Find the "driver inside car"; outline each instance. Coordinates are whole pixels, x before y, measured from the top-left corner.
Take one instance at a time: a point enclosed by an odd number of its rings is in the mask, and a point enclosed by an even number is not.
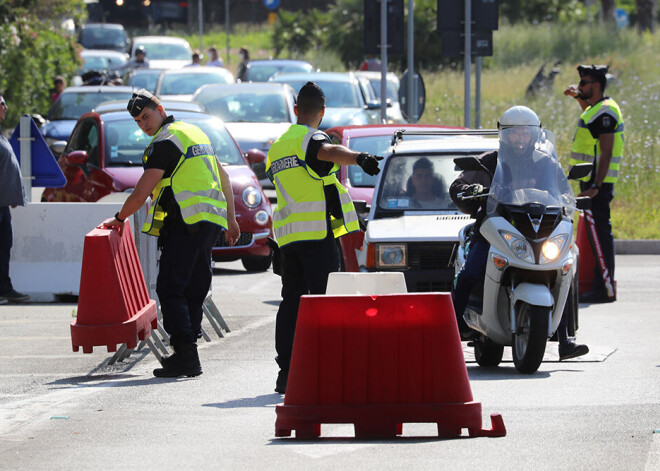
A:
[[[477,170],[463,171],[452,184],[450,188],[450,195],[459,210],[470,215],[475,221],[472,228],[466,260],[457,277],[451,294],[461,338],[465,340],[471,339],[480,334],[468,327],[463,317],[472,288],[484,281],[488,253],[490,246],[480,233],[479,229],[486,215],[486,197],[464,200],[458,197],[459,193],[474,196],[487,193],[486,188],[490,186],[498,161],[498,151],[492,151],[481,154],[478,158],[483,167]],[[516,181],[515,175],[518,170],[523,170],[529,165],[537,164],[549,156],[542,153],[535,157],[534,144],[542,133],[541,122],[534,111],[524,106],[515,106],[505,111],[498,121],[498,131],[501,151],[508,150],[513,152],[519,165],[502,170],[512,172],[512,180]],[[576,344],[568,335],[568,317],[566,308],[557,331],[560,361],[586,354],[590,351],[586,345]],[[525,187],[529,187],[532,182],[519,182]]]

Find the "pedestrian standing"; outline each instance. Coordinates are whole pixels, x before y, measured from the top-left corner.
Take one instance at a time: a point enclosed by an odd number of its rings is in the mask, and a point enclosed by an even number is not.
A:
[[[600,247],[606,268],[606,273],[601,267],[596,256],[593,285],[589,291],[580,295],[580,302],[589,303],[615,302],[614,279],[615,260],[614,243],[610,213],[610,204],[614,196],[614,185],[618,179],[620,164],[623,156],[624,126],[623,116],[619,105],[611,98],[604,95],[607,79],[608,66],[598,65],[581,65],[577,67],[580,79],[577,89],[574,85],[567,87],[563,94],[576,98],[583,112],[580,116],[571,151],[570,166],[580,163],[593,163],[592,173],[580,181],[580,196],[587,196],[591,198],[591,208],[596,230],[594,245]]]
[[[325,112],[325,95],[319,86],[312,82],[308,82],[300,89],[294,110],[298,121],[273,143],[268,153],[266,171],[277,190],[277,205],[273,217],[274,232],[281,251],[282,301],[279,307],[276,320],[276,360],[280,368],[275,388],[276,392],[285,393],[300,300],[301,296],[307,294],[325,294],[329,273],[339,270],[339,258],[335,238],[359,230],[357,214],[347,190],[338,180],[336,175],[341,165],[359,165],[368,175],[375,175],[379,172],[378,163],[382,158],[365,153],[359,153],[340,145],[332,145],[329,136],[318,129]]]
[[[161,250],[157,283],[157,291],[163,315],[164,327],[168,334],[175,353],[162,361],[163,367],[154,370],[154,376],[161,377],[196,376],[202,373],[196,342],[201,333],[202,307],[212,282],[211,251],[223,228],[227,230],[226,240],[232,245],[239,239],[240,231],[235,217],[233,195],[229,178],[219,162],[209,139],[198,127],[175,119],[167,114],[159,100],[144,88],[134,93],[128,103],[127,109],[142,131],[152,138],[143,155],[144,173],[120,211],[104,222],[104,227],[123,227],[124,220],[142,207],[148,197],[152,196],[152,204],[142,231],[150,235],[159,236],[158,245]]]
[[[66,87],[66,82],[65,78],[61,75],[57,75],[53,80],[53,84],[54,88],[51,94],[51,100],[53,104],[59,97],[63,91]]]
[[[213,46],[208,49],[209,58],[207,64],[209,66],[224,67],[224,63],[223,61],[219,56],[216,47]]]
[[[0,305],[9,302],[20,302],[29,299],[28,295],[19,292],[14,289],[9,274],[10,254],[13,243],[13,234],[10,207],[25,206],[27,202],[18,160],[9,142],[5,137],[0,127],[0,182],[3,182],[0,186]],[[0,94],[0,123],[4,121],[8,107],[1,91]]]
[[[237,82],[243,82],[247,81],[247,67],[250,60],[250,55],[248,49],[242,46],[239,51],[240,62],[237,71],[236,78]]]

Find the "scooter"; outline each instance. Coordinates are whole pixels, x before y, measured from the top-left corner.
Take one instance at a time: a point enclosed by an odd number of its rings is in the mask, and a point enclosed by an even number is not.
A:
[[[529,374],[536,372],[543,360],[547,341],[558,328],[577,271],[578,250],[573,241],[573,217],[576,210],[589,209],[590,198],[575,198],[567,178],[557,160],[554,143],[543,134],[536,143],[529,164],[521,164],[520,157],[501,148],[498,155],[498,164],[490,186],[479,195],[457,195],[461,198],[486,198],[487,215],[481,224],[480,233],[490,245],[484,282],[474,288],[463,316],[467,324],[475,333],[473,342],[475,358],[479,366],[494,367],[502,361],[504,346],[511,346],[514,364],[519,372]],[[456,275],[465,262],[470,240],[471,226],[466,226],[459,233],[460,246],[455,264]],[[458,157],[454,161],[461,170],[485,169],[476,157]],[[581,164],[573,167],[567,177],[574,180],[586,176],[591,170],[592,164]]]

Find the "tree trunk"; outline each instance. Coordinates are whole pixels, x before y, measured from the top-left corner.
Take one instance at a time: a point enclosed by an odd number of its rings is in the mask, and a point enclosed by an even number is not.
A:
[[[637,14],[637,28],[640,33],[647,31],[654,32],[655,19],[657,11],[657,0],[636,0]]]
[[[602,17],[603,21],[608,22],[615,22],[615,18],[616,0],[601,0],[601,7]]]

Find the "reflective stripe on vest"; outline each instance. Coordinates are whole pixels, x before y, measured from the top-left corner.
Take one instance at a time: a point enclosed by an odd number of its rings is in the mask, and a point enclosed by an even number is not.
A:
[[[578,124],[577,130],[573,141],[569,163],[569,170],[575,165],[579,163],[594,163],[594,170],[598,165],[600,157],[600,143],[598,139],[594,138],[588,128],[588,125],[604,114],[615,115],[618,123],[614,133],[614,140],[611,159],[606,177],[604,183],[615,183],[618,178],[620,165],[623,155],[623,142],[624,124],[621,111],[617,103],[610,98],[606,98],[595,105],[587,108],[581,115]],[[581,179],[587,181],[592,177],[588,176]]]
[[[278,203],[273,215],[273,224],[274,232],[280,246],[293,242],[309,240],[319,240],[327,237],[327,216],[324,186],[334,185],[338,191],[343,216],[340,220],[330,216],[330,226],[335,237],[359,230],[359,225],[356,211],[346,188],[341,185],[335,176],[340,166],[334,165],[329,176],[321,177],[312,169],[306,165],[305,158],[308,143],[317,130],[301,125],[293,125],[272,145],[268,155],[266,169],[269,176],[273,179],[277,192]]]
[[[207,136],[197,126],[178,121],[166,125],[156,134],[145,152],[143,160],[146,164],[149,157],[148,150],[155,142],[169,140],[180,150],[181,156],[171,176],[160,180],[152,194],[152,204],[149,209],[142,231],[148,234],[159,236],[166,214],[160,205],[160,199],[166,187],[171,186],[174,198],[179,207],[184,223],[189,225],[204,221],[210,222],[227,228],[227,204],[221,189],[221,184],[214,150]]]

